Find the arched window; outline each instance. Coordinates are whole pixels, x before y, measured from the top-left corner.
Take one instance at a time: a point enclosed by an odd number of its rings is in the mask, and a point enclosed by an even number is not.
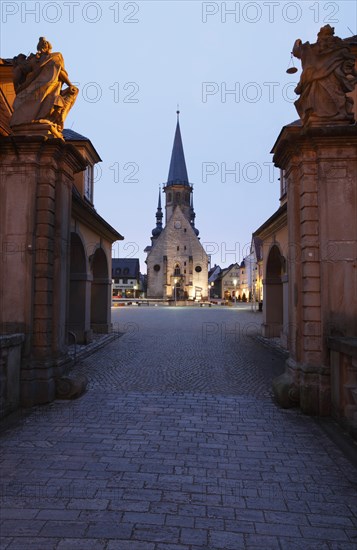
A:
[[[174,270],[174,276],[180,276],[181,272],[180,269],[180,265],[178,264],[176,264]]]
[[[181,199],[181,194],[180,192],[176,192],[176,199],[177,203],[180,203]]]

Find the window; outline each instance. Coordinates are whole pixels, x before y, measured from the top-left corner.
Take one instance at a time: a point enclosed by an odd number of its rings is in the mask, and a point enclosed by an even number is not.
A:
[[[171,202],[172,200],[172,194],[170,191],[168,194],[168,202]]]
[[[180,271],[180,265],[178,264],[176,264],[174,271],[174,276],[180,276],[181,272]]]
[[[159,264],[155,264],[153,269],[155,269],[153,270],[157,272],[160,271],[160,266]]]
[[[187,248],[185,244],[184,249],[185,251]]]
[[[198,265],[195,267],[195,271],[198,273],[200,273],[202,271],[202,267]]]
[[[84,195],[86,199],[92,203],[93,203],[93,166],[87,166],[84,175]]]
[[[180,247],[178,245],[177,247],[177,251],[179,251]]]
[[[177,192],[176,195],[176,200],[179,204],[181,200],[181,196],[180,192]]]
[[[118,275],[122,274],[121,273],[121,268],[116,268],[115,270],[115,274]]]
[[[129,268],[124,268],[123,273],[124,275],[128,275],[129,273]]]
[[[281,170],[280,173],[280,181],[281,193],[281,197],[283,197],[287,192],[287,181],[285,175],[285,170]]]

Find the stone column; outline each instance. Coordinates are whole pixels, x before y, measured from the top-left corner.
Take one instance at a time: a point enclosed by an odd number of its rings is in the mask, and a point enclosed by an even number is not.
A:
[[[69,259],[70,225],[73,173],[84,169],[84,162],[77,150],[60,139],[50,139],[40,136],[13,136],[1,138],[0,176],[1,211],[0,216],[0,233],[2,244],[2,263],[0,286],[3,291],[1,298],[1,327],[3,333],[20,332],[26,334],[22,356],[21,371],[21,404],[27,406],[52,401],[55,396],[55,380],[61,376],[64,366],[68,360],[66,344],[67,302],[69,283]]]
[[[289,336],[290,356],[285,374],[274,381],[275,392],[281,404],[288,406],[297,401],[304,412],[310,414],[329,415],[331,402],[330,363],[327,340],[332,335],[353,336],[357,333],[357,125],[306,128],[292,124],[284,128],[274,148],[274,164],[285,170],[288,188],[288,224],[290,257],[288,269],[289,285]]]

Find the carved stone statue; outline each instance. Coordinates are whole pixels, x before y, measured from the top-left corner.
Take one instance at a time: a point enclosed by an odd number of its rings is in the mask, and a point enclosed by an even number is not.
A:
[[[301,60],[303,71],[298,85],[294,91],[301,97],[294,103],[303,124],[316,126],[325,125],[354,124],[353,99],[345,94],[354,90],[357,80],[357,74],[355,70],[355,59],[348,45],[338,37],[334,36],[334,28],[329,25],[320,28],[316,44],[302,43],[301,39],[296,40],[293,49],[293,55]]]
[[[64,62],[62,54],[58,52],[52,53],[52,46],[44,37],[40,37],[36,54],[31,54],[27,57],[21,53],[14,58],[13,79],[16,96],[13,106],[14,111],[10,123],[13,133],[36,133],[61,137],[65,118],[73,105],[78,94],[78,88],[72,85],[64,68]],[[62,90],[63,83],[69,86]]]

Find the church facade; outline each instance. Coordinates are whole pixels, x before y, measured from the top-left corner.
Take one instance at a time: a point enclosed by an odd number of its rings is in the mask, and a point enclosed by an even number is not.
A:
[[[156,227],[152,230],[151,245],[145,248],[146,256],[148,283],[147,294],[148,298],[166,299],[178,301],[189,300],[206,300],[208,296],[208,257],[199,239],[199,232],[195,225],[195,214],[193,204],[193,186],[189,182],[182,142],[179,119],[179,112],[177,112],[177,122],[168,177],[163,189],[165,196],[165,225],[163,225],[163,213],[160,190],[156,215]]]

